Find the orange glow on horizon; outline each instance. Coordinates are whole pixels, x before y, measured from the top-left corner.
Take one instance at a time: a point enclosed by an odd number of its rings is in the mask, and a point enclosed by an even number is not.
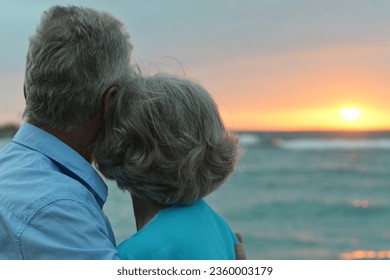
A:
[[[257,56],[252,54],[239,58],[220,61],[197,68],[198,78],[214,96],[226,125],[232,130],[276,130],[283,131],[312,130],[319,131],[338,130],[359,131],[390,130],[390,110],[388,109],[389,97],[388,69],[386,64],[378,64],[372,57],[386,56],[388,51],[388,45],[378,45],[370,47],[349,46],[299,51],[292,50],[283,54],[277,53]],[[360,115],[352,121],[340,116],[340,111],[344,108],[354,108],[359,110]]]
[[[342,107],[336,108],[307,109],[293,110],[278,110],[265,112],[249,110],[234,110],[225,111],[221,110],[222,117],[229,128],[235,130],[245,130],[249,131],[262,130],[289,131],[305,130],[309,131],[313,130],[318,131],[363,131],[390,130],[390,118],[388,112],[370,109],[359,109],[359,116],[352,120],[341,116],[340,113]]]

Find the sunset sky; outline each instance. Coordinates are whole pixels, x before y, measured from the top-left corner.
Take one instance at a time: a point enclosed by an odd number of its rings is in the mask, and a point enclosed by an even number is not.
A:
[[[23,93],[24,65],[29,36],[33,34],[43,11],[54,4],[76,4],[110,12],[127,25],[135,47],[132,58],[133,62],[149,70],[160,69],[188,76],[201,82],[215,98],[227,126],[232,129],[240,130],[367,130],[390,129],[390,1],[384,0],[222,0],[155,0],[137,1],[133,0],[95,1],[17,1],[1,0],[0,21],[0,124],[11,122],[20,122],[24,106]],[[358,112],[355,117],[343,117],[342,109],[351,108]]]

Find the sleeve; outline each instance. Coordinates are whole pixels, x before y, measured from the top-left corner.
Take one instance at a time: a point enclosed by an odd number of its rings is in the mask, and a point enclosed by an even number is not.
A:
[[[103,214],[93,210],[85,204],[71,200],[61,200],[52,203],[39,210],[34,216],[21,234],[20,239],[20,248],[23,259],[35,259],[48,260],[52,259],[61,260],[73,260],[71,259],[84,260],[119,259],[115,247],[114,242],[110,237],[110,229]]]
[[[234,244],[240,243],[239,242],[239,241],[237,237],[231,228],[228,226],[228,229],[229,231]]]

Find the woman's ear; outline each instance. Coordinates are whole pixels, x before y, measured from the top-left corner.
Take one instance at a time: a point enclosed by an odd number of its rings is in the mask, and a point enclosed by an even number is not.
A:
[[[111,103],[113,99],[117,93],[118,89],[117,87],[110,87],[106,92],[104,98],[103,109],[103,113],[104,117],[106,116],[109,106]]]

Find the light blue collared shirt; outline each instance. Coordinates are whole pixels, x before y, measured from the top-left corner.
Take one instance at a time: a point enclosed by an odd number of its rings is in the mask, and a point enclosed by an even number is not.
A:
[[[92,166],[81,155],[52,135],[30,124],[24,124],[9,144],[0,151],[0,259],[118,259],[112,228],[102,210],[103,205],[107,197],[107,186]]]

